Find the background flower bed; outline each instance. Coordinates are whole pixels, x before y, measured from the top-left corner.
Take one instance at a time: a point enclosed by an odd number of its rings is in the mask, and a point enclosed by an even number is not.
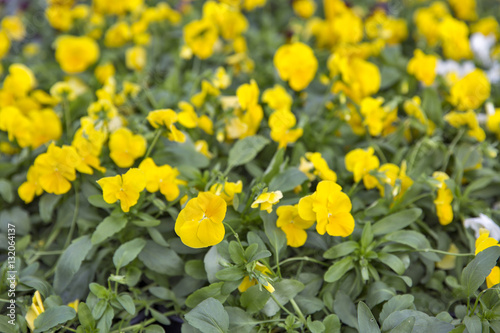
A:
[[[237,0],[196,2],[116,1],[36,1],[4,5],[0,34],[3,86],[0,93],[0,228],[2,240],[1,331],[152,332],[175,331],[182,324],[182,332],[425,332],[500,332],[498,248],[499,166],[496,147],[500,131],[498,16],[499,1],[358,1],[347,5],[343,2]],[[16,271],[16,317],[12,325],[9,316],[9,271]],[[9,267],[9,244],[15,240],[15,268]],[[11,237],[10,224],[15,226],[15,238]]]

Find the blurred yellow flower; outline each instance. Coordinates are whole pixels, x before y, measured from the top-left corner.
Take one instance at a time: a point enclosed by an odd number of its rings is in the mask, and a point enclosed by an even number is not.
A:
[[[270,108],[276,111],[281,109],[290,110],[292,105],[293,101],[292,97],[288,93],[285,88],[280,85],[276,84],[273,88],[269,88],[265,90],[262,96],[262,102],[267,103]]]
[[[135,47],[128,48],[125,55],[126,57],[126,64],[127,68],[137,71],[139,71],[143,70],[146,65],[147,58],[147,54],[146,49],[140,46],[133,46]]]
[[[407,68],[408,73],[413,75],[426,86],[430,86],[434,82],[436,75],[436,69],[438,58],[437,56],[424,54],[419,48],[414,51],[414,57],[410,59],[408,63]]]
[[[131,40],[132,36],[132,32],[129,25],[124,21],[120,21],[111,26],[107,31],[105,35],[104,45],[109,48],[115,48],[120,47],[124,45]]]
[[[451,190],[447,186],[445,182],[446,179],[449,179],[449,177],[446,173],[442,172],[433,172],[433,178],[439,181],[437,195],[434,201],[438,218],[441,225],[447,225],[453,221],[453,210],[451,204],[453,200],[453,194]]]
[[[288,144],[296,142],[303,134],[303,129],[301,128],[292,129],[296,124],[296,118],[294,114],[286,109],[282,109],[273,112],[269,118],[269,126],[271,129],[270,136],[274,141],[279,143],[279,148],[285,148]]]
[[[478,109],[490,96],[491,88],[488,78],[484,72],[479,69],[475,69],[454,84],[453,85],[450,90],[450,102],[460,110]]]
[[[374,155],[374,150],[371,146],[367,150],[359,149],[361,148],[355,149],[346,154],[345,159],[345,165],[347,170],[353,173],[354,180],[357,184],[362,179],[366,188],[369,189],[374,188],[378,182],[375,177],[369,174],[370,171],[378,169],[380,164],[378,157]]]
[[[42,194],[43,190],[41,186],[38,181],[38,172],[35,166],[30,166],[27,175],[27,181],[21,184],[18,190],[18,194],[21,199],[27,204],[33,201],[34,197]]]
[[[99,56],[99,47],[95,40],[89,37],[83,36],[80,37],[64,35],[57,38],[55,42],[55,57],[60,65],[62,70],[70,74],[76,74],[84,71],[98,60]]]
[[[121,168],[126,168],[132,166],[135,160],[136,159],[144,155],[146,151],[146,140],[139,134],[134,135],[128,128],[120,128],[111,134],[109,142],[110,156],[116,165]]]
[[[302,18],[307,19],[311,17],[314,13],[316,10],[316,4],[314,0],[293,0],[292,5],[293,9],[296,15],[300,16]]]
[[[305,155],[306,157],[311,163],[309,170],[305,171],[306,167],[307,169],[305,161],[300,163],[304,169],[303,171],[307,176],[307,171],[314,168],[313,174],[318,177],[322,180],[327,180],[337,182],[337,176],[335,172],[331,170],[326,161],[322,156],[321,153],[317,152],[312,153],[308,151]],[[312,180],[311,177],[308,178]]]
[[[175,231],[185,245],[194,248],[201,248],[215,245],[219,243],[223,240],[225,233],[225,229],[222,222],[225,218],[227,207],[226,203],[221,197],[209,192],[200,192],[197,197],[188,201],[186,205],[179,214],[175,223]]]
[[[486,283],[488,288],[491,288],[496,285],[500,283],[500,267],[497,266],[493,267],[493,268],[490,273],[486,278]]]
[[[239,180],[236,182],[229,182],[227,181],[223,183],[225,184],[215,184],[211,186],[209,191],[219,196],[223,199],[225,200],[228,205],[232,205],[235,194],[241,193],[242,191],[242,182],[243,181]]]
[[[200,20],[195,20],[185,25],[183,30],[184,34],[184,38],[187,45],[192,51],[194,55],[201,59],[205,59],[209,57],[213,54],[215,42],[216,42],[218,38],[218,34],[217,27],[210,20],[206,19]]]
[[[489,237],[490,232],[487,229],[481,228],[479,232],[480,232],[480,236],[476,239],[475,246],[475,255],[476,255],[480,252],[488,248],[495,246],[500,246],[497,240],[493,238]]]
[[[273,60],[275,68],[276,68],[281,79],[288,82],[290,86],[293,90],[298,91],[305,89],[314,78],[318,67],[318,62],[312,49],[306,44],[299,42],[294,42],[296,43],[281,46],[276,52]]]
[[[23,40],[26,34],[26,30],[24,25],[20,17],[14,15],[12,16],[6,16],[2,19],[1,24],[1,28],[6,32],[10,39],[17,41]]]
[[[146,185],[145,175],[142,171],[136,168],[133,168],[128,170],[125,174],[102,178],[97,181],[97,182],[101,187],[103,191],[103,197],[104,201],[110,204],[120,201],[120,205],[123,212],[129,212],[130,208],[131,207],[137,204],[140,194],[144,189]]]

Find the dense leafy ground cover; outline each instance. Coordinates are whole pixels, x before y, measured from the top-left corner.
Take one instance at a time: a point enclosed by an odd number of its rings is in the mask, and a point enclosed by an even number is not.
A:
[[[180,332],[316,332],[500,332],[500,268],[496,266],[500,253],[500,163],[497,155],[500,136],[500,37],[498,1],[462,0],[435,1],[249,0],[189,1],[121,0],[2,1],[0,33],[0,243],[0,332]]]

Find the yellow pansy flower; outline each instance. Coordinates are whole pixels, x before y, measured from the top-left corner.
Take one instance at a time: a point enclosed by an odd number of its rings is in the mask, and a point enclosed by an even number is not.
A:
[[[234,195],[242,192],[242,182],[243,181],[239,180],[236,182],[229,182],[227,181],[223,183],[225,184],[215,184],[211,186],[209,191],[219,196],[225,200],[227,204],[232,205],[233,203]]]
[[[282,206],[278,207],[276,212],[278,216],[277,223],[277,227],[281,228],[285,234],[287,238],[287,245],[294,247],[298,247],[303,246],[307,239],[307,234],[305,230],[309,228],[314,224],[315,220],[305,220],[300,217],[298,210],[298,205],[290,206]]]
[[[449,177],[446,173],[442,172],[433,172],[433,178],[439,181],[437,195],[434,201],[438,218],[441,225],[447,225],[453,221],[453,210],[451,204],[453,200],[453,194],[451,190],[447,186],[445,182],[446,179],[449,179]]]
[[[257,284],[258,283],[257,279],[252,278],[248,276],[245,276],[243,280],[239,286],[238,289],[240,292],[244,292],[249,288]],[[254,269],[260,273],[265,277],[271,275],[271,271],[264,265],[259,262],[256,262],[255,267]],[[270,283],[268,279],[265,278],[267,283],[268,284],[263,287],[271,293],[273,293],[275,290],[271,283]]]
[[[180,174],[177,168],[173,168],[169,165],[157,166],[152,158],[145,158],[138,167],[144,174],[146,178],[146,187],[147,191],[153,193],[159,191],[165,196],[166,200],[171,201],[175,200],[180,195],[179,185],[185,185],[186,182],[177,178]]]
[[[41,296],[38,290],[37,290],[34,295],[32,300],[32,304],[28,310],[25,316],[25,319],[27,323],[29,328],[34,332],[36,328],[34,324],[35,319],[42,313],[46,311],[45,310]]]
[[[209,192],[200,192],[197,197],[188,201],[186,205],[181,211],[178,216],[175,225],[175,232],[180,237],[182,242],[186,245],[193,248],[201,248],[215,245],[219,243],[223,240],[225,233],[225,229],[222,222],[226,216],[227,204],[221,197]]]
[[[288,82],[290,86],[293,90],[298,91],[305,89],[314,78],[318,67],[318,62],[312,49],[306,44],[299,42],[294,42],[296,43],[281,46],[276,52],[273,60],[275,68],[276,68],[281,79]]]
[[[318,185],[316,191],[312,194],[300,199],[298,206],[299,216],[303,219],[309,221],[317,221],[316,229],[318,233],[322,235],[326,232],[332,236],[340,236],[345,237],[350,235],[354,231],[355,222],[353,217],[350,212],[352,208],[351,202],[348,196],[341,191],[341,187],[333,181],[321,181]]]
[[[334,171],[330,169],[326,161],[318,151],[313,153],[309,152],[304,155],[310,162],[314,170],[313,174],[318,177],[322,180],[328,180],[336,182],[338,177]],[[301,161],[302,171],[307,174],[305,171],[307,167],[306,161]],[[308,177],[312,180],[310,176]]]
[[[0,31],[0,59],[2,59],[8,52],[10,48],[11,43],[9,38],[6,32],[1,30]]]
[[[486,136],[485,132],[479,125],[476,113],[471,110],[466,111],[468,112],[457,112],[453,111],[448,113],[444,116],[444,120],[454,127],[459,128],[465,126],[468,130],[466,134],[472,137],[481,142],[485,140]]]
[[[128,48],[125,55],[126,57],[126,64],[127,68],[137,71],[139,71],[143,70],[146,65],[147,55],[146,49],[141,46],[133,46],[135,47]]]
[[[489,230],[488,230],[484,228],[479,229],[480,235],[476,240],[475,245],[475,255],[476,255],[480,252],[488,248],[495,246],[500,246],[497,240],[493,238],[489,237]]]
[[[478,109],[490,96],[491,86],[487,76],[481,69],[476,69],[471,72],[458,81],[451,87],[449,101],[460,110]]]
[[[209,159],[213,157],[212,153],[209,150],[208,143],[204,140],[198,140],[194,143],[195,149],[196,151],[202,154],[208,158],[210,158]]]
[[[38,181],[38,172],[35,166],[30,166],[27,175],[27,181],[20,185],[18,189],[18,193],[20,198],[27,204],[33,201],[34,197],[42,194],[43,190],[41,186]]]
[[[292,129],[296,124],[296,118],[294,114],[286,109],[281,109],[273,112],[269,118],[269,126],[271,129],[270,136],[274,141],[279,143],[279,148],[284,148],[290,143],[294,143],[301,137],[303,133],[303,129],[301,128]]]
[[[448,0],[448,1],[454,12],[457,18],[462,19],[460,20],[474,21],[477,19],[476,4],[476,0]]]
[[[265,90],[262,96],[262,101],[268,104],[270,108],[276,111],[281,109],[290,110],[293,102],[292,97],[288,93],[285,88],[280,85],[276,84],[273,88],[269,88]]]
[[[136,159],[144,155],[146,151],[146,140],[139,134],[134,135],[128,128],[120,128],[111,134],[109,142],[110,156],[111,158],[118,167],[125,168],[132,166],[135,160]]]
[[[434,82],[436,75],[436,69],[438,58],[437,56],[424,54],[420,49],[416,49],[413,56],[408,63],[407,68],[408,73],[413,75],[426,86],[430,86]]]
[[[316,4],[314,0],[294,0],[292,3],[293,9],[296,15],[300,16],[302,18],[307,19],[311,17],[314,13],[316,9]]]
[[[500,267],[497,266],[493,267],[493,268],[490,273],[486,278],[486,283],[488,288],[491,288],[496,285],[500,283]]]
[[[281,191],[268,192],[266,191],[262,193],[261,193],[251,205],[251,208],[256,208],[260,205],[260,210],[265,210],[269,213],[273,212],[272,211],[272,206],[277,203],[279,202],[279,201],[283,196]]]
[[[60,65],[62,70],[68,73],[73,74],[79,73],[84,71],[98,60],[99,56],[99,47],[95,40],[89,37],[85,36],[78,37],[74,36],[65,35],[57,38],[55,42],[55,57]]]
[[[18,16],[13,15],[11,16],[6,16],[2,19],[1,23],[1,27],[7,34],[12,40],[14,40],[18,41],[23,40],[26,34],[26,30],[24,25],[20,17]]]
[[[366,188],[370,189],[376,186],[377,182],[376,178],[368,173],[371,172],[369,171],[378,169],[380,164],[378,157],[374,155],[374,150],[371,146],[367,150],[359,149],[355,149],[346,154],[345,159],[345,165],[347,170],[353,173],[354,179],[356,183],[362,179]]]
[[[136,204],[137,204],[140,194],[144,189],[146,185],[145,175],[142,171],[136,168],[133,168],[128,170],[125,174],[102,178],[96,182],[101,186],[103,193],[103,197],[104,201],[110,204],[120,201],[120,205],[123,212],[129,212],[130,208]]]
[[[187,45],[196,56],[201,59],[205,59],[209,57],[213,54],[214,46],[218,38],[218,31],[216,26],[211,20],[207,19],[203,19],[201,20],[194,20],[184,26],[183,31],[184,39]]]
[[[413,183],[413,181],[410,177],[406,175],[406,167],[407,169],[406,161],[401,162],[401,168],[394,164],[390,163],[386,163],[380,166],[378,170],[379,173],[383,174],[382,179],[382,183],[378,182],[377,187],[379,190],[382,197],[384,196],[385,192],[385,184],[388,184],[393,190],[393,195],[395,200],[401,197]],[[397,179],[400,183],[395,188]]]
[[[96,67],[94,74],[97,79],[101,84],[105,84],[109,78],[115,75],[115,68],[111,62],[108,62],[103,64]]]
[[[3,88],[18,97],[24,96],[35,87],[36,83],[36,79],[32,71],[26,66],[22,64],[16,63],[9,66],[9,74],[5,78],[3,84]]]
[[[212,80],[213,85],[218,89],[225,89],[231,85],[231,76],[227,74],[225,68],[221,66],[222,67],[218,67]]]
[[[104,43],[106,47],[111,48],[115,48],[120,47],[126,44],[132,37],[132,32],[127,22],[122,21],[116,23],[110,27],[107,31],[105,35]]]
[[[44,191],[58,195],[66,193],[70,190],[71,186],[70,182],[76,179],[76,167],[80,161],[80,158],[74,148],[69,146],[58,147],[52,142],[46,153],[39,155],[34,162],[34,166],[37,170],[38,174],[38,182]]]

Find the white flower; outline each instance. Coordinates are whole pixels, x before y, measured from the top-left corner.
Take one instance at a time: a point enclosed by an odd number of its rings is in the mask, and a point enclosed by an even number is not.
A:
[[[481,227],[490,231],[490,237],[500,241],[500,227],[490,218],[484,214],[480,214],[480,216],[476,218],[469,218],[464,220],[464,227],[473,229],[475,232],[475,236],[477,239],[480,235],[479,231]]]
[[[490,50],[495,45],[496,39],[494,35],[490,34],[489,36],[485,36],[481,33],[473,33],[470,38],[470,45],[473,52],[476,58],[484,65],[489,67],[491,63]]]

